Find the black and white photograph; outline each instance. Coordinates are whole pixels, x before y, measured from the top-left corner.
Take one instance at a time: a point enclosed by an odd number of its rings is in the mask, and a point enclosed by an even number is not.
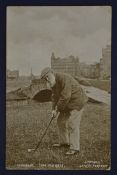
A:
[[[111,170],[111,55],[112,11],[111,6],[7,6],[6,17],[6,153],[5,164],[7,170],[107,170]]]

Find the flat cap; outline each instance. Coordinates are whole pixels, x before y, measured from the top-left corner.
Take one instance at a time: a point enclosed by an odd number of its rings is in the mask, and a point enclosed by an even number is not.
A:
[[[47,74],[48,73],[52,71],[53,70],[49,67],[47,67],[42,70],[40,78],[42,79],[45,78],[45,77]]]

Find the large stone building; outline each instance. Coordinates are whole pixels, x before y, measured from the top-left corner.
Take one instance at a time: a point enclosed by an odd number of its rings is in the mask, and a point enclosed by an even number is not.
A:
[[[80,68],[81,76],[85,77],[86,78],[99,78],[100,74],[100,64],[99,63],[89,64],[84,63],[80,63]]]
[[[70,56],[66,58],[56,58],[54,54],[55,53],[52,53],[51,60],[51,68],[57,72],[63,72],[71,74],[72,76],[76,76],[80,75],[80,66],[79,59],[78,57]]]
[[[91,64],[82,63],[80,62],[78,57],[71,56],[64,58],[56,58],[54,54],[55,53],[52,53],[51,60],[51,68],[56,71],[59,72],[63,72],[68,73],[75,77],[76,76],[82,76],[88,78],[92,78],[109,79],[111,76],[111,46],[109,45],[107,45],[105,49],[104,47],[102,50],[102,59],[101,57],[100,62],[98,62]]]
[[[104,47],[102,50],[102,58],[100,60],[100,78],[103,79],[107,79],[111,77],[111,45],[107,45],[105,49]]]
[[[52,53],[51,60],[51,68],[57,72],[63,72],[68,73],[75,77],[76,76],[82,76],[88,78],[98,78],[100,74],[99,65],[99,63],[92,64],[90,65],[85,63],[81,63],[80,64],[79,59],[78,57],[70,56],[66,58],[56,58],[54,54],[55,53]]]

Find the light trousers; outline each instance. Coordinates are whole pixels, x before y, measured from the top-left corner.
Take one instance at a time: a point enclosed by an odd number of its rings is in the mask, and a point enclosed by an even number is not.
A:
[[[59,116],[58,117],[57,122],[59,134],[59,143],[62,144],[68,144],[70,145],[70,149],[76,150],[80,150],[80,123],[82,114],[84,110],[83,107],[80,111],[74,110],[70,111],[69,113],[61,112]]]

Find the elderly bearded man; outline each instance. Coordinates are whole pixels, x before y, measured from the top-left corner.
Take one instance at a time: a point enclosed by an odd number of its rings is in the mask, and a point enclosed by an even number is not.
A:
[[[85,93],[80,85],[73,77],[68,74],[62,73],[58,73],[54,72],[51,68],[47,67],[48,68],[43,69],[41,74],[41,78],[46,80],[49,84],[52,90],[52,101],[53,103],[52,108],[52,112],[53,116],[56,116],[56,114],[59,110],[60,113],[57,119],[58,128],[59,132],[59,142],[58,144],[54,144],[53,146],[58,147],[66,147],[70,149],[64,154],[69,155],[73,155],[78,152],[80,151],[80,125],[81,117],[83,113],[84,107],[88,100],[88,99]]]

